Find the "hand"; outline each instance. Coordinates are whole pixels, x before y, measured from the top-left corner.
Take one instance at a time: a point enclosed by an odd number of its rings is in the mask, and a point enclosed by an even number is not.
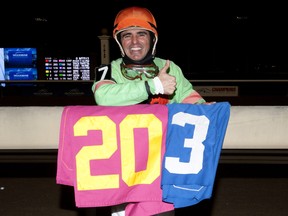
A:
[[[170,62],[171,61],[167,60],[164,67],[159,71],[158,77],[160,80],[163,86],[165,96],[166,95],[172,95],[174,92],[176,88],[176,79],[175,77],[168,74],[167,71],[170,66]]]
[[[214,101],[211,102],[204,102],[203,104],[209,105],[217,103]]]

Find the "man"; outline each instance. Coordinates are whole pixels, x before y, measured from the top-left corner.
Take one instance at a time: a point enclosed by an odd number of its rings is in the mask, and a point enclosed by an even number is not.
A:
[[[107,73],[106,77],[96,74],[96,80],[92,87],[95,100],[98,105],[109,106],[123,106],[143,103],[154,104],[183,103],[199,104],[207,102],[194,90],[192,85],[184,76],[180,67],[171,61],[155,57],[157,41],[158,41],[157,25],[153,15],[148,9],[139,7],[130,7],[120,11],[115,18],[114,25],[113,36],[120,48],[122,57],[111,62],[110,69],[100,68],[99,72]],[[125,204],[112,207],[112,216],[121,215],[125,215]],[[169,216],[174,215],[174,211],[158,214]]]
[[[194,90],[192,85],[184,76],[180,67],[171,61],[155,57],[157,41],[158,41],[157,25],[153,15],[148,9],[137,7],[129,7],[119,12],[115,19],[114,24],[113,36],[120,48],[122,57],[111,62],[111,69],[105,71],[109,76],[110,79],[104,78],[98,79],[96,74],[96,82],[93,83],[92,89],[96,103],[100,105],[117,106],[130,105],[142,103],[158,104],[179,103],[185,103],[198,104],[205,103],[205,100]]]

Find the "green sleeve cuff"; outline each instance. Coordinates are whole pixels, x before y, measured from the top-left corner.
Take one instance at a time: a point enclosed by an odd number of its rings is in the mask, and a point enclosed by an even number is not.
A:
[[[153,80],[154,79],[150,79],[146,81],[148,84],[149,85],[151,94],[154,95],[155,93],[155,86]]]

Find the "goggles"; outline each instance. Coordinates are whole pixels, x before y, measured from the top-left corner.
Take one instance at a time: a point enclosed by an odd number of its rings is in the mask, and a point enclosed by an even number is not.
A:
[[[121,72],[124,77],[130,80],[134,80],[140,78],[138,79],[142,80],[142,76],[144,75],[149,79],[153,78],[157,76],[159,72],[159,68],[153,63],[154,64],[144,65],[137,65],[131,64],[125,65],[122,61],[121,66]]]

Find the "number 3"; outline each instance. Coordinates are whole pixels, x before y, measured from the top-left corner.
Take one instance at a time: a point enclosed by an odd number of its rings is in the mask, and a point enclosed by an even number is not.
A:
[[[193,138],[185,138],[184,143],[184,147],[191,148],[190,158],[189,162],[180,162],[180,157],[165,157],[165,167],[170,173],[181,174],[196,174],[202,170],[203,164],[204,145],[203,142],[206,138],[210,121],[206,116],[198,116],[187,113],[179,112],[173,116],[172,120],[172,124],[175,124],[184,127],[186,123],[193,125],[195,125],[195,129],[193,134]]]

